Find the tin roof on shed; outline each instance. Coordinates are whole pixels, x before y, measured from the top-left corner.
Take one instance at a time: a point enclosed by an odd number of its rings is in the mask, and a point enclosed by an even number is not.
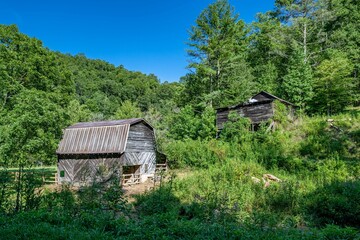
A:
[[[83,122],[77,123],[65,129],[64,132],[63,137],[56,152],[58,154],[93,154],[116,153],[121,153],[125,152],[130,126],[141,122],[153,129],[151,125],[147,123],[144,119],[138,118],[134,118],[132,119],[117,120],[111,121],[89,122]]]
[[[140,118],[133,118],[129,119],[115,120],[107,121],[89,122],[80,122],[73,125],[67,128],[67,129],[76,128],[99,127],[108,126],[125,125],[128,124],[128,125],[132,125],[143,121],[147,125],[151,127],[151,125],[147,123],[144,119]]]

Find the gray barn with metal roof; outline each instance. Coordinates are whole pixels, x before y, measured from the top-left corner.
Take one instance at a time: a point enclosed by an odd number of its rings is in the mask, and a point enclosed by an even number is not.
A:
[[[144,181],[150,176],[154,176],[156,165],[156,154],[154,130],[152,126],[143,119],[137,118],[121,120],[80,123],[75,124],[65,129],[62,139],[56,152],[58,156],[58,169],[59,183],[67,182],[70,183],[83,184],[95,180],[99,174],[108,175],[115,173],[127,177],[126,181]]]

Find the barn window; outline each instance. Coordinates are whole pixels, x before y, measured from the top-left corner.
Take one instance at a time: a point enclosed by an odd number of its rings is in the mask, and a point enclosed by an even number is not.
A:
[[[65,175],[65,174],[64,170],[61,170],[60,173],[60,177],[64,177]]]

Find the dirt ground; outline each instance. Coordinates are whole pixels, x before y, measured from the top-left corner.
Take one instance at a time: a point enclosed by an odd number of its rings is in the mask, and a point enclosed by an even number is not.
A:
[[[157,187],[158,187],[158,184],[155,185],[153,181],[147,180],[146,182],[138,184],[133,185],[123,186],[124,196],[129,200],[127,201],[131,202],[135,201],[134,196],[140,194],[144,194],[142,193],[148,192],[152,190]]]

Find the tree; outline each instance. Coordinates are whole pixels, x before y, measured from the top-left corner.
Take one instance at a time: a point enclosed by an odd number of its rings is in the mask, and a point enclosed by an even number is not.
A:
[[[354,92],[353,94],[354,86],[354,80],[351,76],[353,69],[353,64],[350,62],[345,54],[337,51],[331,51],[328,58],[321,62],[321,64],[316,68],[315,77],[315,96],[312,103],[312,110],[315,112],[325,112],[329,115],[343,111],[348,105],[353,102]]]
[[[257,21],[251,24],[251,31],[249,37],[250,39],[248,59],[253,69],[254,81],[256,81],[260,89],[258,90],[264,90],[276,94],[280,94],[279,87],[281,84],[281,76],[283,75],[285,70],[284,65],[287,61],[288,44],[286,32],[286,26],[281,25],[281,23],[278,19],[273,17],[270,12],[257,15]]]
[[[312,70],[308,62],[304,61],[304,52],[299,48],[295,45],[293,45],[295,49],[289,61],[287,69],[287,74],[283,78],[283,85],[282,85],[285,97],[288,100],[301,108],[301,109],[306,110],[308,102],[310,101],[313,95],[313,85],[312,80],[313,82]]]
[[[348,59],[354,66],[351,74],[355,85],[355,89],[360,89],[360,18],[360,5],[358,1],[354,0],[329,0],[328,6],[332,11],[334,16],[325,26],[327,30],[327,44],[328,48],[337,50],[346,54]],[[353,91],[353,96],[352,103],[359,103],[360,97],[359,91]]]
[[[199,111],[200,112],[195,112],[195,109],[191,105],[187,105],[181,109],[179,113],[173,115],[172,120],[170,123],[169,137],[176,140],[189,139],[207,139],[215,137],[216,132],[215,123],[215,113],[214,109],[210,106],[206,106]]]
[[[69,119],[69,123],[72,124],[79,122],[83,122],[90,121],[91,119],[91,112],[86,105],[81,105],[78,100],[75,99],[71,101],[70,102],[67,108],[65,109],[68,117]]]
[[[51,165],[55,163],[55,152],[60,138],[62,134],[62,130],[67,124],[65,113],[61,107],[51,100],[51,94],[38,90],[24,90],[13,99],[13,109],[8,111],[1,116],[0,125],[0,159],[2,165],[16,166],[20,163],[25,166],[33,166],[39,164]]]
[[[309,52],[309,44],[314,43],[314,35],[318,33],[314,19],[315,13],[318,7],[318,4],[322,1],[308,0],[276,0],[275,4],[277,12],[277,16],[281,21],[285,23],[290,24],[291,31],[289,32],[292,36],[292,40],[296,42],[302,49],[302,54],[304,62],[307,62],[309,57],[312,53]]]
[[[122,119],[137,118],[141,117],[143,115],[140,109],[137,105],[137,104],[132,102],[128,100],[127,100],[122,103],[122,104],[117,110],[115,113],[114,118],[117,119]]]
[[[245,69],[249,68],[245,60],[246,38],[246,34],[244,22],[238,20],[238,15],[235,14],[233,9],[226,0],[220,0],[212,4],[200,14],[196,21],[196,26],[192,26],[190,33],[190,40],[188,44],[190,47],[188,53],[191,58],[189,68],[194,70],[195,76],[190,75],[186,80],[185,85],[195,86],[197,90],[197,95],[200,95],[202,100],[207,99],[211,105],[220,105],[230,92],[224,95],[224,91],[233,87],[234,82],[247,81],[246,84],[242,84],[236,83],[238,92],[231,92],[232,95],[240,93],[245,89],[251,89],[251,75],[250,71],[246,71],[239,75],[238,69]]]

